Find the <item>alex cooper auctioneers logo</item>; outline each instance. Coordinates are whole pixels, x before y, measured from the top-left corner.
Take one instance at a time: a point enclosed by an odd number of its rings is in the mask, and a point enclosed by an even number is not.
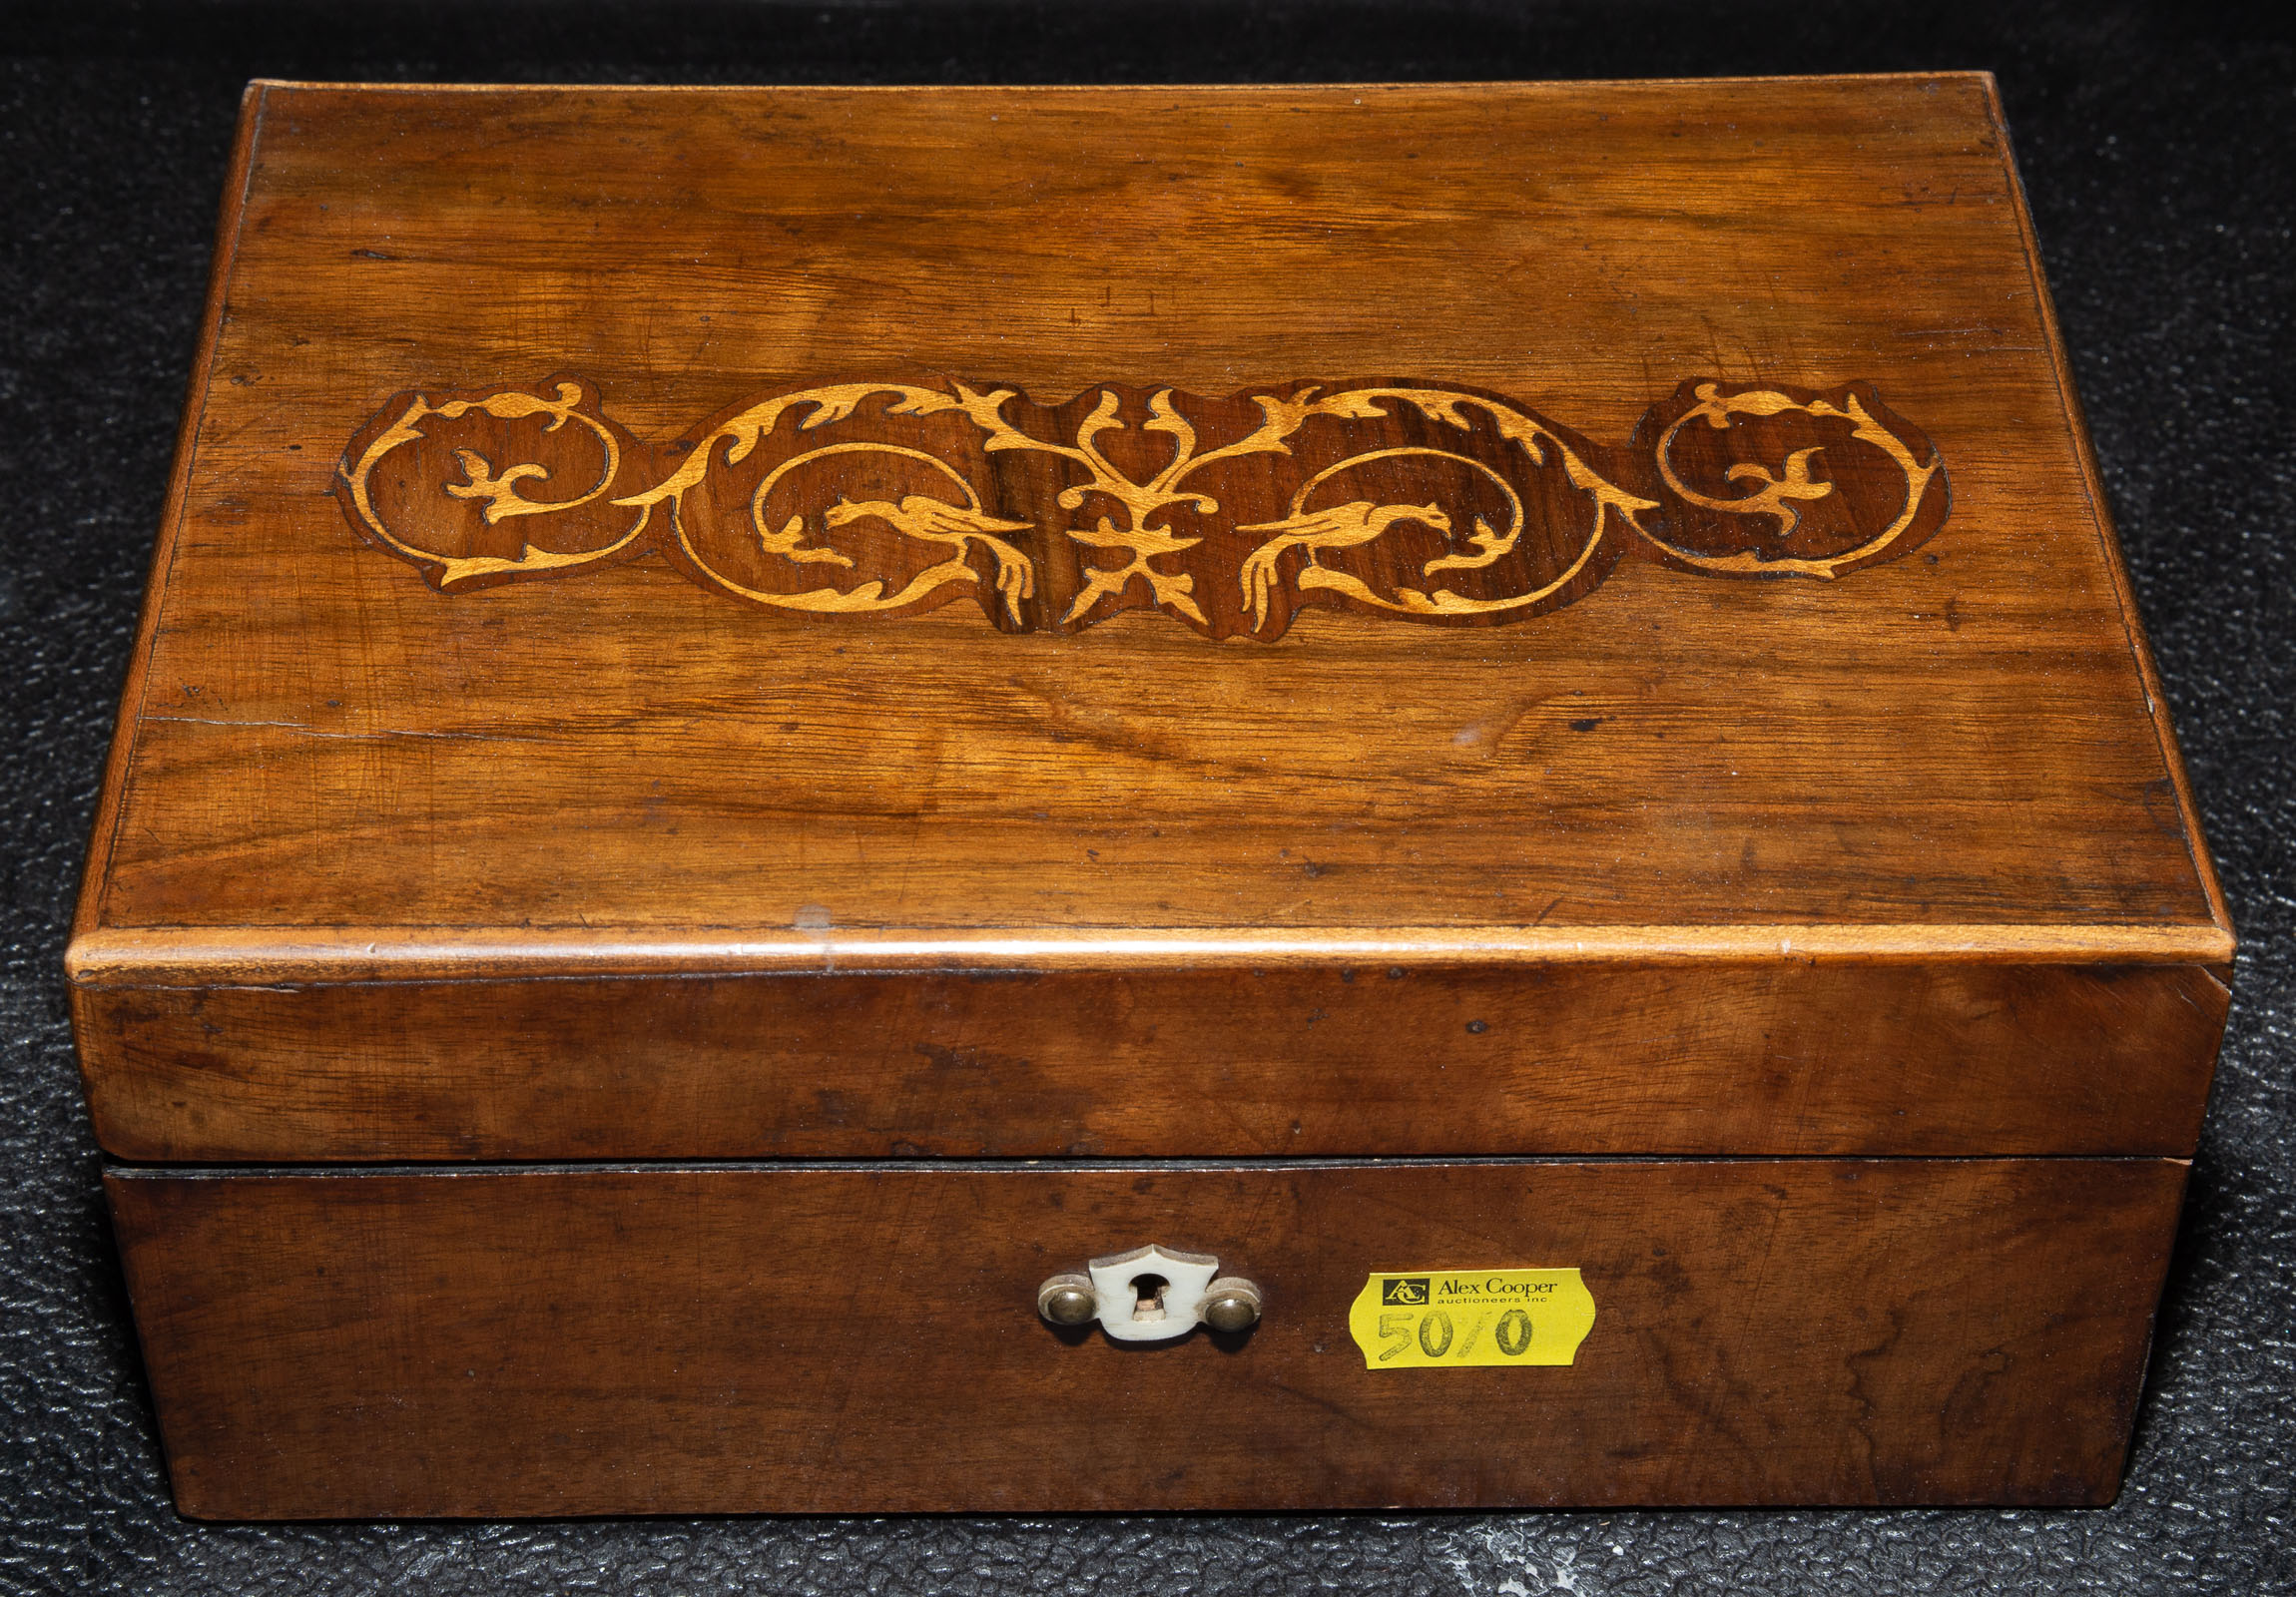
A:
[[[1427,1304],[1430,1298],[1430,1278],[1426,1277],[1393,1278],[1383,1282],[1381,1304],[1416,1306]]]

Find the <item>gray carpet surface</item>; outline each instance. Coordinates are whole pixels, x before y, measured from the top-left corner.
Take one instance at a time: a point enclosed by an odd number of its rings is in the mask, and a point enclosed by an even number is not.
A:
[[[2296,1158],[2289,1141],[2296,798],[2288,725],[2296,690],[2295,340],[2296,46],[2270,13],[2079,6],[1146,4],[408,4],[390,7],[268,4],[14,6],[0,25],[0,1591],[583,1593],[1572,1593],[2262,1592],[2296,1587],[2289,1454],[2296,1444]],[[1971,67],[1998,71],[2080,389],[2245,951],[2124,1494],[2109,1510],[658,1521],[211,1527],[172,1511],[76,1082],[59,960],[187,376],[239,87],[250,76],[739,82],[1149,81],[1613,77]]]

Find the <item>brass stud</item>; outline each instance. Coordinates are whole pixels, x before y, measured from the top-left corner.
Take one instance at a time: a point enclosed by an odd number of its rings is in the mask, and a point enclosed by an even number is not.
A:
[[[1039,1315],[1051,1324],[1064,1327],[1086,1325],[1096,1317],[1098,1310],[1097,1298],[1089,1278],[1076,1273],[1065,1273],[1048,1278],[1038,1289],[1037,1304]]]
[[[1258,1285],[1246,1279],[1237,1277],[1224,1277],[1211,1282],[1199,1314],[1202,1322],[1214,1331],[1231,1333],[1246,1331],[1260,1320],[1263,1308],[1263,1297]]]

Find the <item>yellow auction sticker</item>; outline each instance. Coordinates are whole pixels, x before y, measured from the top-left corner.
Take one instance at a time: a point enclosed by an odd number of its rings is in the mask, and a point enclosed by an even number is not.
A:
[[[1576,1268],[1568,1269],[1454,1270],[1372,1275],[1351,1308],[1348,1327],[1370,1369],[1511,1365],[1568,1365],[1595,1321],[1595,1305]]]

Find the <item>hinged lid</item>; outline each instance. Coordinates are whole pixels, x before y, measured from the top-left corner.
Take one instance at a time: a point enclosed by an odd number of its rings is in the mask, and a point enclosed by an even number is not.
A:
[[[218,258],[215,301],[71,954],[83,1056],[105,1145],[148,1159],[1539,1152],[2184,1152],[2197,1128],[2232,949],[2086,454],[1988,80],[1949,77],[1567,86],[987,90],[253,89]]]

